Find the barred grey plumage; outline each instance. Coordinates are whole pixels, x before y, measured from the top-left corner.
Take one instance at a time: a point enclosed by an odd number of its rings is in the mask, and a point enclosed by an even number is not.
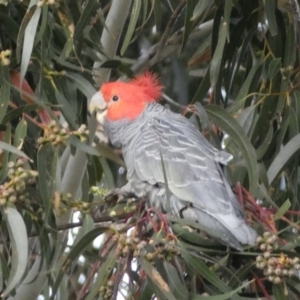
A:
[[[238,249],[244,244],[255,245],[256,232],[246,224],[243,214],[243,210],[234,195],[225,177],[220,164],[226,164],[232,156],[224,151],[219,151],[211,145],[197,129],[186,118],[167,109],[157,103],[148,103],[146,108],[142,114],[134,120],[123,120],[104,122],[105,132],[114,147],[121,148],[127,168],[127,174],[128,184],[123,188],[123,192],[130,192],[139,197],[147,196],[151,204],[166,212],[166,198],[164,167],[170,193],[170,201],[171,213],[178,216],[181,211],[183,217],[197,222],[211,235],[219,239],[224,243]]]

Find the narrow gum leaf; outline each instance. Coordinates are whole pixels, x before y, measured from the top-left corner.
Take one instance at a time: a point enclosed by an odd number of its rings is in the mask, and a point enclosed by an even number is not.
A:
[[[9,233],[12,249],[13,254],[11,260],[11,269],[8,281],[6,288],[2,294],[2,298],[3,297],[9,294],[16,286],[22,278],[26,269],[27,264],[28,260],[28,238],[26,229],[24,221],[20,213],[13,207],[8,207],[3,210],[3,215],[6,221]]]
[[[41,7],[36,7],[36,8],[29,22],[26,27],[24,35],[24,39],[22,56],[21,63],[21,74],[20,81],[22,82],[26,73],[31,57],[32,52],[34,44],[37,28],[41,13]],[[32,3],[37,2],[36,0],[32,0]]]

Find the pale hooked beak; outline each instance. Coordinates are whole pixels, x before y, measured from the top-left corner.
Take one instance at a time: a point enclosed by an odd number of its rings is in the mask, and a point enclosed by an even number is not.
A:
[[[104,99],[102,93],[99,91],[93,95],[90,101],[89,108],[90,113],[93,114],[95,113],[96,118],[99,123],[102,124],[104,123],[104,119],[107,113],[107,104]]]

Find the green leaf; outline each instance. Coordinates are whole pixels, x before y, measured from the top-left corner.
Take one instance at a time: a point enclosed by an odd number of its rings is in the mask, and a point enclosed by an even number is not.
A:
[[[253,80],[257,74],[258,71],[261,67],[261,62],[259,59],[252,67],[246,79],[241,87],[233,105],[231,105],[229,109],[230,113],[234,113],[238,111],[239,109],[243,107],[245,102],[247,98],[249,89]]]
[[[278,154],[272,162],[267,172],[267,173],[269,184],[272,184],[274,180],[279,174],[280,172],[291,158],[299,151],[300,147],[300,134],[299,134],[295,136],[282,148]]]
[[[93,229],[83,236],[71,250],[64,261],[60,269],[53,286],[52,295],[50,299],[55,299],[55,296],[61,282],[65,274],[65,270],[71,263],[75,261],[86,247],[97,237],[103,233],[109,228],[105,227],[98,227],[94,229]]]
[[[81,52],[82,43],[83,37],[83,32],[86,27],[90,22],[91,18],[95,13],[99,6],[99,4],[97,0],[91,0],[86,2],[83,11],[80,16],[79,20],[75,28],[74,35],[74,41],[76,46],[77,52]]]
[[[288,211],[291,206],[291,202],[288,200],[286,200],[280,208],[279,208],[274,216],[274,219],[275,221],[278,220]]]
[[[0,87],[1,85],[0,92],[1,97],[0,108],[0,123],[2,123],[5,116],[10,99],[10,83],[9,66],[5,65],[4,66],[0,60]]]
[[[66,120],[72,129],[77,129],[78,125],[77,119],[76,118],[76,114],[73,108],[64,95],[60,90],[55,88],[55,93],[56,99]]]
[[[18,124],[15,131],[14,138],[14,142],[13,146],[17,148],[17,149],[21,149],[23,145],[24,141],[27,131],[27,123],[23,118]],[[15,161],[17,157],[17,155],[16,154],[12,154],[10,159],[11,161]]]
[[[163,263],[165,268],[168,279],[168,284],[172,292],[176,298],[177,299],[187,299],[188,297],[188,291],[186,287],[179,277],[176,269],[169,263],[165,261]]]
[[[143,269],[154,284],[157,291],[169,300],[175,300],[177,299],[171,291],[169,286],[168,285],[164,280],[160,274],[154,267],[154,266],[149,263],[145,258],[141,258],[140,262]]]
[[[27,266],[28,258],[28,238],[25,224],[23,219],[20,213],[13,207],[7,207],[1,211],[4,217],[7,224],[12,250],[11,264],[11,268],[9,278],[7,282],[7,286],[1,296],[4,297],[10,293],[20,282],[25,272]]]
[[[105,262],[101,265],[97,274],[97,277],[94,284],[93,285],[91,290],[85,300],[94,300],[96,295],[99,293],[99,288],[105,285],[107,282],[108,277],[115,264],[117,260],[117,259],[116,255],[111,255],[110,257],[109,255]]]
[[[123,44],[121,48],[121,55],[124,55],[125,52],[130,43],[135,30],[136,24],[140,13],[142,1],[140,0],[134,0],[130,19],[128,27],[124,40]]]
[[[242,290],[240,289],[242,289],[250,284],[250,282],[247,282],[240,286],[236,289],[230,292],[224,293],[220,294],[222,295],[210,296],[204,296],[194,295],[190,295],[189,300],[222,300],[233,299],[232,297],[236,294]],[[251,299],[250,297],[249,300]],[[246,300],[246,298],[244,299]]]
[[[192,17],[195,6],[196,5],[198,1],[196,0],[187,0],[187,2],[185,14],[184,30],[183,35],[182,43],[180,52],[182,52],[185,46],[192,29]]]
[[[225,1],[224,16],[225,22],[228,24],[227,29],[227,40],[229,43],[230,39],[230,33],[229,28],[231,12],[233,5],[232,1],[234,0],[227,0]]]
[[[82,75],[70,72],[68,72],[66,76],[68,78],[72,79],[76,85],[79,90],[86,96],[89,101],[92,97],[97,91],[90,81],[89,81],[83,76]]]
[[[268,22],[269,28],[272,36],[278,35],[277,34],[277,26],[275,8],[276,10],[276,2],[278,1],[272,0],[265,0],[265,9],[266,15]]]
[[[35,36],[37,29],[37,28],[41,13],[41,7],[37,6],[31,18],[26,27],[24,35],[24,39],[22,57],[21,63],[20,80],[22,82],[27,71],[28,66],[31,58],[31,55],[34,44]],[[32,7],[37,4],[38,0],[31,0],[30,6],[32,6]]]
[[[21,114],[30,112],[35,110],[39,108],[39,105],[37,104],[26,104],[12,110],[5,114],[4,118],[3,119],[2,123],[5,124],[12,121],[14,119],[20,116]]]
[[[40,191],[44,205],[46,214],[45,220],[47,220],[53,207],[54,194],[56,187],[56,171],[58,155],[57,153],[57,149],[54,148],[51,143],[47,143],[41,146],[40,146],[37,157],[37,168],[39,175],[38,177],[39,181],[39,185]]]
[[[209,70],[210,69],[208,69],[197,90],[191,102],[191,104],[192,104],[198,101],[198,102],[202,103],[204,98],[208,91],[210,87]]]
[[[194,21],[203,14],[204,14],[204,12],[210,9],[213,4],[213,2],[209,0],[201,0],[203,1],[198,1],[198,2],[195,8],[194,7],[193,15],[191,19],[191,21]]]
[[[227,27],[228,26],[230,25],[225,22],[223,22],[220,28],[219,33],[217,46],[210,64],[210,81],[212,86],[215,86],[218,80],[224,49],[226,41],[226,37]]]
[[[255,195],[257,191],[258,185],[258,170],[256,154],[254,149],[250,141],[245,134],[240,126],[234,118],[224,109],[220,107],[216,106],[207,106],[206,110],[210,118],[214,122],[226,132],[239,147],[241,151],[247,167],[249,179],[249,183],[250,187],[249,189],[251,194]]]
[[[280,70],[281,66],[281,59],[277,58],[276,58],[274,59],[273,59],[269,65],[268,70],[268,75],[270,80],[273,80],[276,75],[277,75]]]
[[[71,136],[70,139],[70,143],[77,148],[82,151],[86,153],[91,155],[98,156],[100,155],[100,152],[96,149],[88,144],[85,143],[80,141],[80,139],[74,136]]]
[[[285,290],[286,290],[285,285],[285,283],[283,282],[279,284],[273,284],[273,292],[275,299],[276,300],[286,300],[290,299],[286,293]]]
[[[22,157],[30,160],[30,159],[26,154],[15,147],[11,145],[4,142],[0,141],[0,149],[10,152]]]
[[[219,291],[225,293],[229,293],[227,292],[234,293],[231,295],[231,299],[236,300],[234,299],[238,300],[239,298],[234,291],[231,291],[227,284],[224,282],[219,278],[202,262],[201,258],[193,254],[190,254],[187,250],[183,250],[185,251],[182,251],[182,256],[184,259],[189,265],[192,268],[198,273],[202,276],[218,289]]]

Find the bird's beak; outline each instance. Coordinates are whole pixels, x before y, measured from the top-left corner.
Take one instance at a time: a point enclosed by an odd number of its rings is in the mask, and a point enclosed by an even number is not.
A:
[[[93,95],[90,101],[89,108],[89,110],[91,114],[95,114],[97,121],[101,124],[105,123],[104,122],[104,119],[107,113],[107,104],[104,99],[102,93],[99,91]]]

